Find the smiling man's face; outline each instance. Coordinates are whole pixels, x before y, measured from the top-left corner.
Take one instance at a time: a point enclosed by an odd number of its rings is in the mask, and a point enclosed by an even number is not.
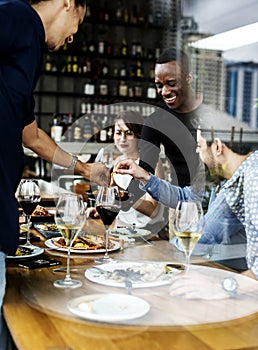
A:
[[[157,92],[162,98],[168,107],[171,109],[180,111],[185,106],[189,92],[190,87],[189,76],[184,73],[181,68],[179,64],[175,61],[160,64],[159,63],[155,65],[155,83]]]

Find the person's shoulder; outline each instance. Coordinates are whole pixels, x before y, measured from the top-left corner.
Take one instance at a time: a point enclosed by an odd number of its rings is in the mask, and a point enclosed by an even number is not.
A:
[[[157,107],[153,113],[146,117],[145,122],[144,124],[149,125],[147,124],[152,124],[158,122],[159,124],[162,120],[168,118],[166,117],[171,117],[171,110],[165,107],[161,108],[162,107]]]
[[[244,163],[245,163],[247,168],[248,168],[248,171],[255,173],[257,173],[258,165],[258,150],[255,151],[249,155],[247,159],[246,159]]]

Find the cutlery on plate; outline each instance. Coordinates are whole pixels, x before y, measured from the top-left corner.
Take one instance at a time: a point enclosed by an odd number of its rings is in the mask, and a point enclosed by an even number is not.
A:
[[[136,230],[136,225],[134,222],[133,224],[126,227],[131,234],[136,234],[145,242],[150,245],[153,245],[153,243],[149,241],[142,235]]]

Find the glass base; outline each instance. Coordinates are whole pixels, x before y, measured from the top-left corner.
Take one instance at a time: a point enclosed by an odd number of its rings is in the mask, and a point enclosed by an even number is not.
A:
[[[22,245],[29,248],[33,248],[32,249],[36,247],[37,247],[37,246],[30,243],[31,242],[27,242],[24,244]]]
[[[114,263],[117,261],[112,258],[108,257],[107,258],[103,257],[102,258],[98,258],[94,260],[96,263],[104,264],[107,263],[112,263],[110,262]]]
[[[62,279],[64,280],[58,280],[54,281],[53,285],[58,288],[77,288],[82,286],[82,282],[80,281],[71,279],[67,281],[68,280]]]

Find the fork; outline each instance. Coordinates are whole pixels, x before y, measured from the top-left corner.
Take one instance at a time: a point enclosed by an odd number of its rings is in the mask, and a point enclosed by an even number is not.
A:
[[[136,225],[134,222],[132,225],[128,225],[128,227],[127,227],[129,232],[133,234],[136,233],[137,233],[137,236],[138,234],[140,238],[145,242],[150,245],[153,245],[153,243],[149,241],[135,229]]]

